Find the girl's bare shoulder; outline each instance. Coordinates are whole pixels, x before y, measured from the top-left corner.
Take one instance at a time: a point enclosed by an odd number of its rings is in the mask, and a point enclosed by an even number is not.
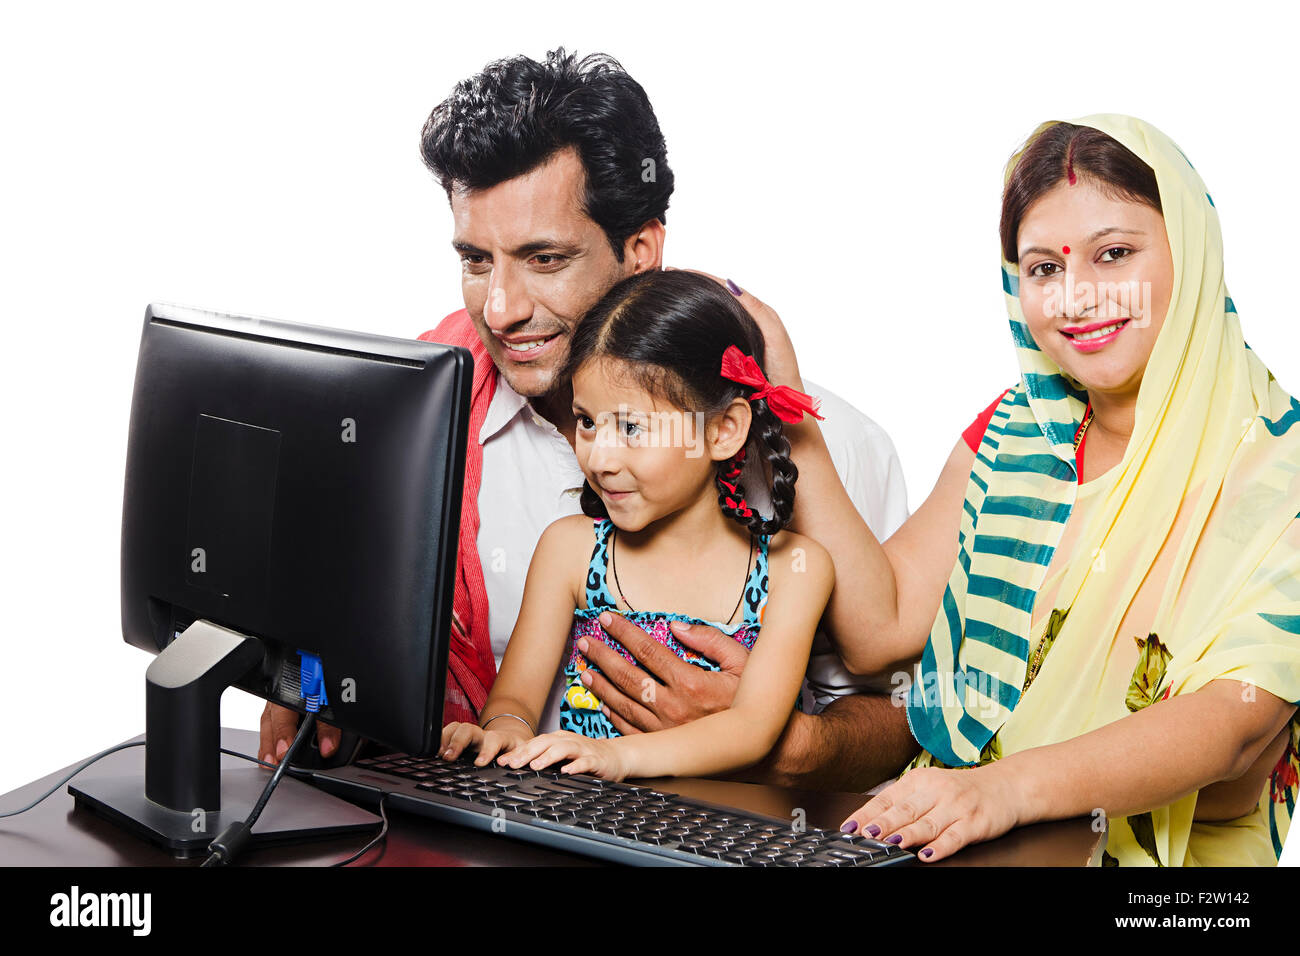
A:
[[[596,538],[597,520],[584,514],[577,514],[558,518],[545,528],[538,543],[536,556],[542,555],[549,573],[561,578],[571,588],[576,607],[585,607],[585,584]]]
[[[566,542],[585,541],[594,543],[595,533],[599,520],[580,513],[562,517],[555,520],[542,532],[544,537],[550,535]]]
[[[833,561],[827,549],[813,538],[788,530],[782,530],[772,535],[769,541],[768,553],[769,575],[775,579],[794,573],[811,573],[833,579],[834,575]]]

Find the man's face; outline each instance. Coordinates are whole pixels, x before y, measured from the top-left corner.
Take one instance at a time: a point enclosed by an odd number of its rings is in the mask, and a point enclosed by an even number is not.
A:
[[[620,264],[603,230],[583,211],[584,169],[576,151],[569,147],[528,173],[478,192],[453,188],[451,202],[454,221],[453,245],[462,260],[462,285],[465,305],[494,363],[514,390],[527,398],[543,396],[568,383],[557,382],[558,372],[567,358],[571,334],[580,318],[612,285],[638,268],[635,259],[628,254]]]

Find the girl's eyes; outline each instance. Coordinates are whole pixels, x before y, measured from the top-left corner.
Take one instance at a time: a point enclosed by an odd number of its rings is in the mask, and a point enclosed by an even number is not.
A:
[[[639,424],[630,420],[624,420],[623,424],[624,432],[624,437],[638,437],[642,432],[642,426]],[[589,416],[583,415],[576,415],[577,426],[580,431],[587,431],[594,428],[595,424]]]

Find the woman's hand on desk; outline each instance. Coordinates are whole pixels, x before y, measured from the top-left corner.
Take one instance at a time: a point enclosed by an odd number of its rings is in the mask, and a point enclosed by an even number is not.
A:
[[[1019,824],[1018,791],[995,761],[982,767],[951,769],[921,767],[910,771],[878,794],[847,819],[841,829],[916,850],[921,861],[934,862],[951,855],[964,846],[1001,836]]]
[[[601,626],[646,669],[636,667],[604,643],[585,641],[578,649],[599,672],[584,671],[584,683],[605,704],[606,712],[615,728],[624,735],[666,729],[731,707],[749,651],[731,637],[708,625],[672,625],[673,632],[682,644],[718,663],[720,671],[714,672],[683,661],[640,628],[618,614],[607,613],[600,615]]]

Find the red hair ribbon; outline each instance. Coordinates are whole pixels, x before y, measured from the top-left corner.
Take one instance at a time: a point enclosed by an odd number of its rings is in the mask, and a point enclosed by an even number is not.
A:
[[[819,400],[788,386],[770,384],[753,357],[745,354],[736,345],[731,345],[724,351],[721,368],[721,376],[756,389],[749,397],[751,401],[766,399],[769,407],[778,418],[787,423],[795,423],[801,421],[805,413],[824,421],[818,411],[820,404]]]

